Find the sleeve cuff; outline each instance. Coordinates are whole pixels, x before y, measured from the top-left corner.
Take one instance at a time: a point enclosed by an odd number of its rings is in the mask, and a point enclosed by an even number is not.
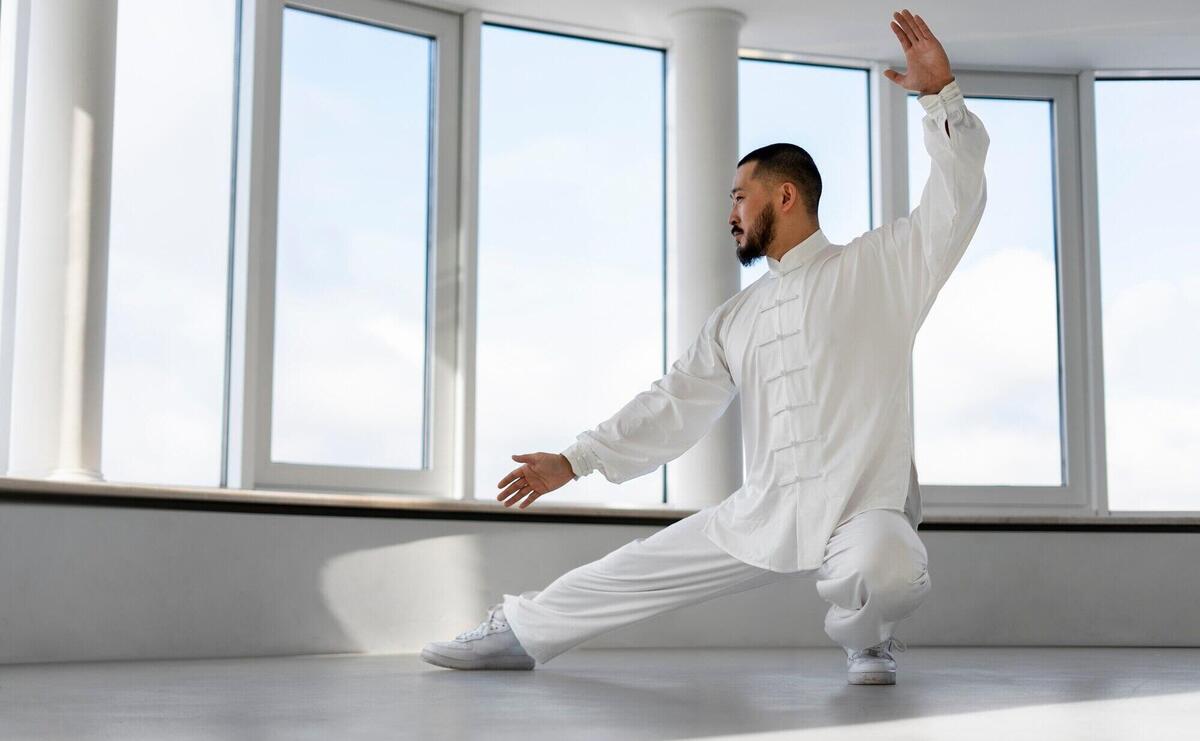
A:
[[[964,102],[962,93],[955,78],[936,94],[922,95],[917,98],[926,112],[932,114],[940,105],[948,112],[955,106],[962,106]]]
[[[595,457],[582,440],[578,440],[560,453],[567,458],[574,474],[574,481],[589,474],[597,468]]]

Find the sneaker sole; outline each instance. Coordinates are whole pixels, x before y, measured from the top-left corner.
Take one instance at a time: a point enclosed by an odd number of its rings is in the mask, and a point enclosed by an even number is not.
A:
[[[504,656],[494,657],[484,660],[461,659],[440,654],[424,648],[420,655],[423,660],[433,665],[460,670],[532,670],[536,662],[531,656]]]
[[[848,684],[855,685],[894,685],[896,682],[896,676],[894,672],[863,672],[848,675]]]

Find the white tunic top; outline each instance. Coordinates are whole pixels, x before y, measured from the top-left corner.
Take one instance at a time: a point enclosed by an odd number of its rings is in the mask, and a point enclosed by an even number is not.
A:
[[[956,81],[935,95],[921,96],[925,146],[932,158],[931,172],[918,206],[910,215],[863,234],[846,245],[832,245],[819,229],[776,260],[767,256],[769,271],[715,309],[691,346],[662,378],[563,451],[578,478],[598,468],[609,482],[620,483],[651,472],[698,443],[739,392],[746,475],[743,485],[720,503],[704,531],[713,542],[742,561],[781,573],[819,568],[828,539],[837,525],[865,509],[886,508],[905,512],[915,527],[921,520],[920,496],[916,481],[910,398],[911,356],[916,334],[938,293],[963,254],[981,218],[986,200],[984,165],[989,139],[982,122],[967,109]]]

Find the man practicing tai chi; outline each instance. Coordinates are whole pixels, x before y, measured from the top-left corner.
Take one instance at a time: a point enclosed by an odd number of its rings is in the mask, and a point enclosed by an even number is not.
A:
[[[422,649],[424,661],[457,669],[531,669],[590,638],[663,612],[766,584],[790,574],[813,575],[819,596],[831,604],[823,624],[828,635],[846,650],[850,684],[894,684],[897,671],[892,651],[906,648],[893,637],[897,623],[915,610],[930,590],[926,550],[915,530],[921,519],[909,400],[911,355],[916,333],[977,228],[986,200],[984,165],[989,139],[982,122],[967,109],[943,48],[921,18],[904,10],[890,24],[906,55],[907,72],[884,71],[889,80],[922,96],[924,142],[933,163],[919,203],[912,213],[839,246],[828,242],[816,220],[822,179],[807,152],[793,144],[773,144],[746,154],[735,170],[730,221],[739,259],[746,266],[765,255],[770,271],[715,309],[695,340],[667,374],[560,454],[542,452],[512,456],[522,465],[501,479],[498,499],[521,507],[596,469],[615,484],[649,473],[698,443],[739,392],[746,470],[745,484],[728,498],[564,574],[542,590],[504,596],[477,628]]]

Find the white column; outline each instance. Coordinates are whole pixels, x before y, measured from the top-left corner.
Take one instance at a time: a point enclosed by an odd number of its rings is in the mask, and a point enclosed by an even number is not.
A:
[[[669,291],[668,356],[678,358],[694,340],[713,309],[740,289],[740,268],[727,221],[730,204],[728,194],[738,158],[738,35],[746,17],[732,10],[705,8],[682,11],[670,16],[673,40],[669,67],[672,143],[670,192],[672,237],[668,254]],[[742,484],[742,457],[739,403],[736,399],[708,435],[688,452],[668,465],[668,500],[673,505],[700,508],[723,500]]]
[[[101,424],[117,14],[117,0],[39,0],[31,4],[15,317],[12,418],[8,474],[14,476],[99,480]]]

